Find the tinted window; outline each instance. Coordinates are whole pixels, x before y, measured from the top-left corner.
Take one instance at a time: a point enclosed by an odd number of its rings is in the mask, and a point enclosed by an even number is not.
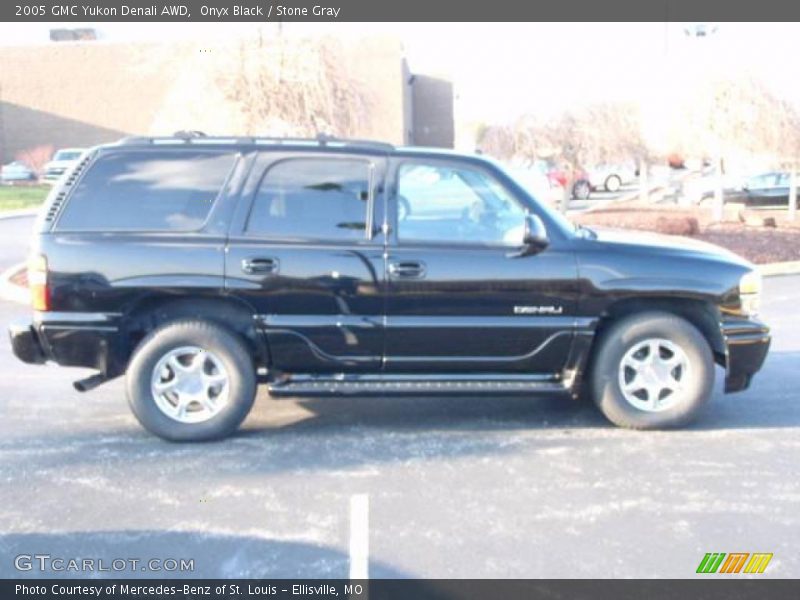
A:
[[[280,238],[333,240],[365,238],[370,182],[370,165],[365,161],[342,159],[293,159],[273,165],[267,172],[257,193],[247,229],[269,237]]]
[[[142,151],[111,154],[101,158],[88,170],[71,196],[58,223],[59,229],[102,230],[194,230],[202,226],[235,161],[235,155],[194,151],[165,152]]]
[[[524,231],[525,211],[498,182],[482,172],[466,168],[456,168],[418,164],[406,164],[399,168],[397,205],[398,215],[398,235],[401,240],[440,242],[451,242],[511,245],[521,245]]]
[[[752,177],[748,180],[746,184],[749,189],[762,189],[776,186],[777,180],[777,176],[773,173],[769,173]]]

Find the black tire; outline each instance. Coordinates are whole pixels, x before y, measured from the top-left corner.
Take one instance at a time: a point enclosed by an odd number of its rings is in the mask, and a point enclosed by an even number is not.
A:
[[[621,178],[617,175],[611,175],[606,178],[604,185],[606,191],[611,193],[619,191],[621,187],[622,183]]]
[[[603,334],[594,352],[593,361],[588,383],[590,395],[603,414],[612,422],[621,427],[636,429],[662,429],[678,427],[686,424],[695,418],[711,395],[714,381],[714,363],[711,350],[705,338],[691,323],[680,317],[665,312],[645,312],[626,317],[615,323]],[[620,364],[626,353],[637,345],[649,339],[664,339],[679,347],[687,358],[689,367],[684,374],[683,388],[675,404],[655,412],[640,409],[626,399],[620,384]]]
[[[181,320],[168,323],[149,333],[137,347],[129,364],[126,375],[126,390],[129,404],[135,416],[144,428],[165,440],[185,442],[190,441],[205,441],[222,438],[231,434],[236,430],[252,408],[257,388],[256,374],[252,356],[244,342],[235,334],[220,325],[200,320]],[[211,352],[220,360],[228,375],[227,393],[229,399],[219,412],[205,421],[194,423],[184,423],[169,416],[158,407],[151,388],[151,380],[154,369],[162,357],[172,350],[184,346],[195,346]]]
[[[582,180],[578,180],[573,186],[572,194],[575,199],[581,200],[585,200],[589,198],[591,193],[591,187],[588,181]]]

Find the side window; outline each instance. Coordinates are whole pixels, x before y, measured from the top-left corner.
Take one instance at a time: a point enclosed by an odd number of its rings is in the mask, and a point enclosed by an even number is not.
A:
[[[397,201],[398,237],[402,241],[440,242],[517,246],[522,244],[526,210],[496,181],[481,171],[467,168],[420,164],[402,164],[398,171]]]
[[[267,170],[256,195],[247,227],[248,232],[262,234],[271,238],[335,240],[365,239],[370,190],[371,170],[369,161],[352,159],[297,158],[279,162]]]
[[[191,231],[201,227],[235,162],[235,153],[219,153],[204,151],[150,151],[115,153],[100,157],[87,171],[70,197],[58,222],[58,230],[108,230]]]

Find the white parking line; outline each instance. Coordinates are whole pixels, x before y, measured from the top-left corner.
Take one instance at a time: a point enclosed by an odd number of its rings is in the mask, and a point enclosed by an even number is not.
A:
[[[369,498],[367,494],[354,494],[350,500],[350,528],[349,559],[350,563],[349,574],[349,579],[368,579],[369,549]]]

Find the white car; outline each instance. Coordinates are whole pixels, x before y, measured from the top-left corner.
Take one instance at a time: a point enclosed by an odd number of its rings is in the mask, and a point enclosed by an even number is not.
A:
[[[577,199],[587,199],[592,191],[602,190],[613,193],[619,191],[622,186],[634,182],[637,176],[637,167],[633,164],[621,163],[623,164],[610,164],[600,165],[588,170],[583,178],[574,183],[573,194]]]
[[[65,148],[57,151],[50,162],[45,165],[44,172],[44,179],[48,181],[53,181],[57,180],[68,170],[77,163],[85,151],[83,148]]]
[[[14,161],[1,167],[0,168],[0,182],[7,184],[11,184],[15,182],[27,182],[36,181],[37,178],[35,173],[22,161]]]

